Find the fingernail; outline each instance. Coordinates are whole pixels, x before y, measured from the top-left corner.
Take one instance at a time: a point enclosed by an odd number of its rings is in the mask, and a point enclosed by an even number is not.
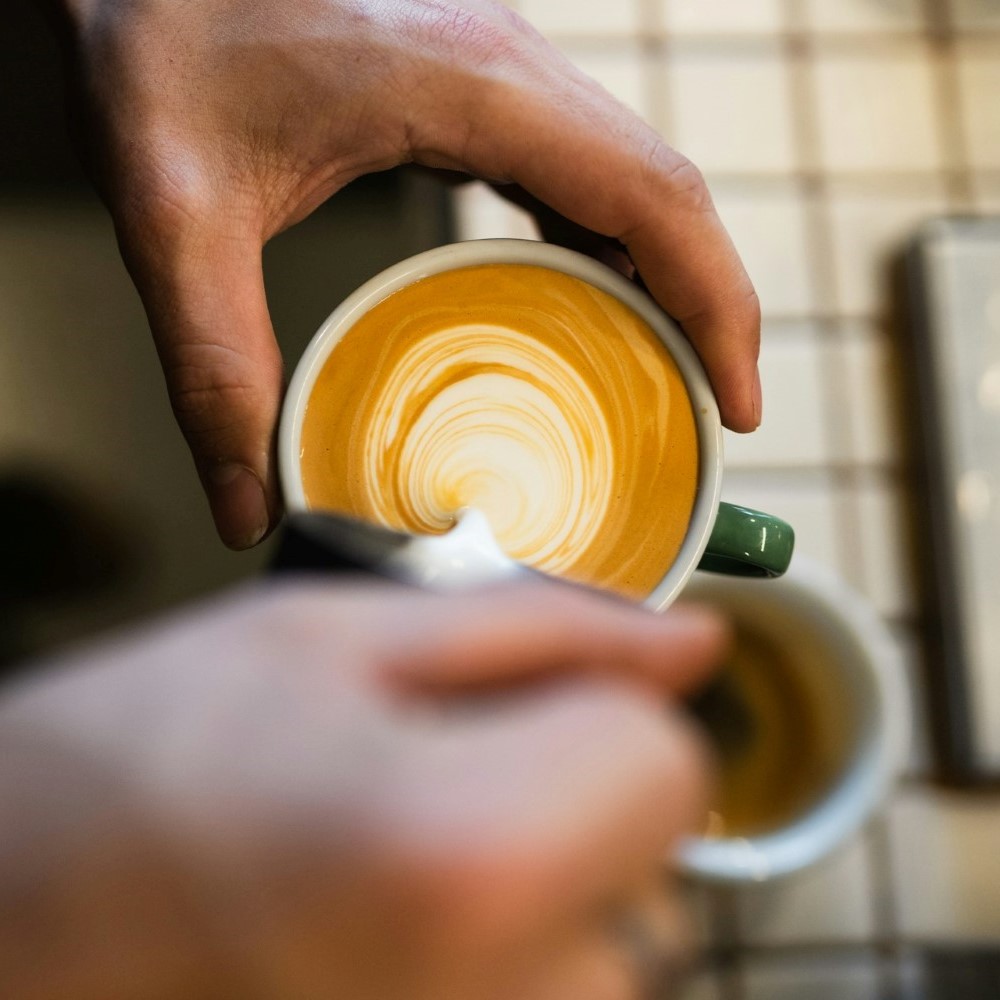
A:
[[[756,426],[759,427],[762,421],[762,387],[759,369],[756,369],[752,390],[752,406]]]
[[[211,468],[206,475],[206,484],[210,505],[217,530],[223,542],[230,548],[240,550],[254,546],[263,538],[269,528],[269,515],[263,486],[255,473],[248,468],[237,463],[226,463]]]

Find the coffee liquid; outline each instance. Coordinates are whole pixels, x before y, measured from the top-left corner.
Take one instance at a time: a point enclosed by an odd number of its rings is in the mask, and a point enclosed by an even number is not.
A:
[[[805,669],[795,658],[816,657],[816,649],[800,637],[791,637],[784,645],[740,622],[737,626],[732,650],[719,676],[692,705],[717,752],[717,783],[708,832],[709,836],[754,836],[778,829],[802,815],[825,793],[843,765],[848,740],[843,715],[811,678],[821,675],[822,666]]]
[[[301,461],[308,506],[346,513],[409,532],[432,533],[448,530],[458,509],[469,505],[483,510],[502,549],[513,558],[551,574],[641,598],[649,594],[674,562],[691,519],[698,477],[698,442],[692,406],[676,364],[650,326],[618,300],[581,280],[538,266],[501,264],[470,267],[427,277],[385,298],[349,329],[330,355],[315,384],[304,416]]]

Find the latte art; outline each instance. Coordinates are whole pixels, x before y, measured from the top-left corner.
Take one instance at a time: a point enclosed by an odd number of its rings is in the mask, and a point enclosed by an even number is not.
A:
[[[665,573],[681,545],[693,504],[698,465],[693,414],[676,366],[656,336],[640,318],[610,296],[577,279],[541,267],[492,264],[433,275],[395,293],[366,313],[334,348],[312,390],[302,432],[303,481],[309,506],[342,511],[410,532],[447,531],[462,506],[483,511],[501,548],[510,556],[544,571],[641,597],[648,593]]]
[[[505,553],[556,575],[571,569],[572,554],[593,545],[610,506],[615,463],[604,413],[590,388],[559,354],[513,328],[478,323],[459,325],[434,331],[402,355],[398,369],[386,381],[383,395],[397,403],[376,413],[368,432],[365,487],[377,517],[387,524],[402,519],[425,530],[443,530],[452,525],[455,512],[464,505],[482,510]]]

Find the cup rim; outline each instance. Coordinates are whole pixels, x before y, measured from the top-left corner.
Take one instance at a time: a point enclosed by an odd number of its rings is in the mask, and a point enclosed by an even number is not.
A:
[[[758,836],[709,839],[692,838],[683,844],[675,860],[683,872],[699,880],[727,884],[760,882],[793,874],[823,859],[857,832],[883,803],[904,765],[910,738],[910,692],[898,649],[886,627],[870,604],[828,568],[799,554],[783,579],[765,582],[718,577],[702,579],[692,597],[712,603],[712,590],[733,602],[754,588],[753,599],[814,616],[819,615],[844,646],[843,660],[851,651],[869,679],[875,725],[861,737],[849,764],[821,800],[785,826]]]
[[[307,509],[299,462],[305,404],[322,367],[338,342],[363,314],[389,295],[421,279],[450,270],[489,264],[517,264],[543,266],[578,278],[618,299],[645,320],[664,344],[677,365],[690,399],[700,448],[697,489],[689,526],[674,562],[642,604],[659,611],[674,601],[696,568],[706,548],[717,513],[722,489],[723,447],[721,421],[715,396],[696,352],[675,323],[639,287],[609,266],[575,251],[539,241],[512,239],[487,239],[452,243],[425,251],[394,264],[368,280],[340,303],[317,330],[296,366],[283,401],[278,432],[278,463],[281,488],[286,509],[292,513]]]

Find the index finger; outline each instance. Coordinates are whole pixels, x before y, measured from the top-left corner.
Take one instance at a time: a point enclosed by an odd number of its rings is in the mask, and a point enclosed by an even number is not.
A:
[[[573,675],[605,676],[661,694],[682,694],[700,685],[719,661],[728,637],[726,623],[710,610],[692,606],[674,608],[662,615],[620,600],[547,581],[483,589],[460,597],[409,592],[398,602],[391,632],[377,626],[386,614],[383,602],[359,601],[351,611],[352,626],[367,630],[384,675],[403,689],[432,692],[470,692],[521,686],[542,680]]]
[[[573,222],[624,244],[652,296],[680,324],[702,360],[718,400],[723,422],[734,431],[751,431],[759,425],[761,414],[760,385],[756,370],[760,332],[760,309],[755,290],[717,213],[700,171],[645,123],[547,46],[544,58],[517,62],[515,71],[476,88],[458,88],[438,111],[438,127],[429,144],[434,153],[480,176],[514,182]],[[489,123],[470,131],[468,121]],[[461,104],[473,100],[475,109]]]

